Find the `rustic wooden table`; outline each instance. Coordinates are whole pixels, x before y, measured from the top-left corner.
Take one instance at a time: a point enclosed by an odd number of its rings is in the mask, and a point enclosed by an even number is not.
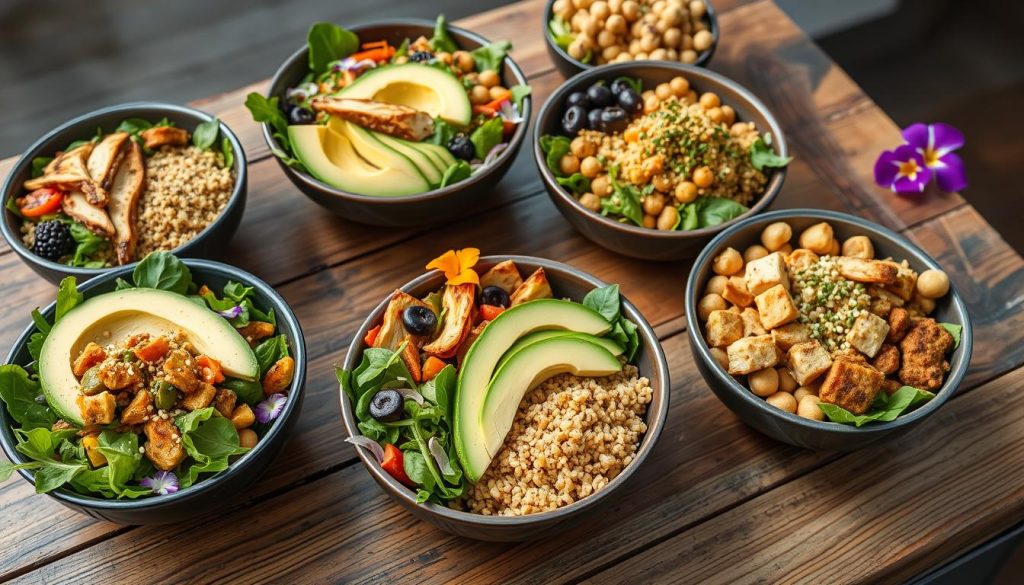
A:
[[[895,441],[848,454],[810,452],[775,442],[746,427],[714,397],[695,369],[687,345],[682,298],[688,263],[639,263],[600,249],[571,230],[547,199],[526,147],[510,172],[471,218],[434,229],[378,229],[351,224],[326,213],[291,187],[241,103],[249,90],[265,91],[265,82],[202,101],[199,106],[226,121],[243,139],[250,161],[249,205],[242,228],[220,258],[255,273],[276,286],[293,307],[305,329],[310,356],[305,405],[293,437],[265,477],[239,498],[244,508],[197,524],[132,528],[99,522],[71,512],[18,479],[0,486],[0,580],[55,583],[450,581],[467,582],[594,582],[900,581],[936,566],[1024,520],[1024,424],[1019,416],[1024,404],[1024,262],[959,194],[901,198],[872,186],[871,167],[877,152],[900,141],[895,124],[769,0],[717,0],[722,38],[711,67],[739,81],[764,100],[780,120],[796,157],[776,207],[820,207],[855,213],[905,233],[947,269],[971,309],[976,341],[970,374],[956,396],[917,430]],[[340,361],[361,318],[393,287],[421,271],[425,260],[448,248],[475,245],[490,254],[537,254],[570,263],[621,286],[657,329],[669,358],[673,382],[672,406],[663,438],[637,477],[603,513],[564,535],[523,544],[492,544],[459,539],[412,518],[375,486],[344,439],[332,366]],[[510,38],[540,102],[562,81],[544,52],[540,0],[527,0],[459,23],[492,38]],[[55,291],[6,249],[0,252],[0,347],[10,347],[34,306],[47,302]],[[6,174],[13,160],[0,162],[0,173]]]

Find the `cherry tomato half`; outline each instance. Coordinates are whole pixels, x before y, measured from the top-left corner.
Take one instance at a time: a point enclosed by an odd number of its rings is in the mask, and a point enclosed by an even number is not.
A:
[[[26,217],[38,217],[55,213],[60,209],[61,204],[64,194],[62,191],[52,188],[40,188],[18,199],[17,203],[21,214]]]

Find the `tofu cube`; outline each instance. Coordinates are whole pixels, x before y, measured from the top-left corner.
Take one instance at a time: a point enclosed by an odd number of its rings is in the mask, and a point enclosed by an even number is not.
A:
[[[112,423],[115,419],[116,401],[114,395],[107,391],[103,391],[98,394],[90,396],[84,395],[79,395],[76,400],[82,416],[83,422],[87,425],[106,425]]]
[[[733,276],[728,279],[722,293],[722,297],[736,306],[741,307],[747,307],[753,303],[753,296],[748,291],[746,285],[745,280],[739,277]]]
[[[743,324],[743,336],[755,336],[764,335],[767,333],[760,321],[760,315],[757,310],[751,307],[746,307],[740,314]]]
[[[819,389],[819,397],[822,402],[835,404],[857,415],[862,414],[868,411],[880,391],[885,380],[885,375],[871,366],[843,358],[838,358],[833,363],[825,379]]]
[[[794,344],[787,353],[787,361],[795,379],[801,387],[809,384],[828,371],[832,365],[832,360],[827,350],[816,340]]]
[[[869,312],[862,312],[858,317],[845,337],[851,346],[873,359],[885,341],[890,328],[887,322],[882,318]]]
[[[770,330],[776,344],[782,352],[787,352],[794,345],[812,340],[809,329],[805,325],[798,323],[790,323]]]
[[[885,288],[905,301],[909,301],[912,297],[916,287],[917,274],[912,269],[907,266],[890,261],[882,261],[896,268],[896,277],[895,282],[885,287]]]
[[[714,347],[725,347],[743,337],[743,322],[741,317],[735,313],[727,310],[714,310],[709,316],[706,326],[706,339],[709,346]]]
[[[779,360],[778,350],[770,334],[761,336],[745,337],[738,340],[728,346],[727,351],[729,362],[729,373],[735,375],[748,374],[766,368],[775,366]]]
[[[785,260],[782,252],[775,252],[762,258],[746,263],[745,278],[747,290],[753,295],[758,295],[775,286],[780,285],[788,292],[790,285]]]
[[[755,296],[755,301],[764,328],[770,330],[796,320],[799,314],[793,301],[785,287],[780,283]]]

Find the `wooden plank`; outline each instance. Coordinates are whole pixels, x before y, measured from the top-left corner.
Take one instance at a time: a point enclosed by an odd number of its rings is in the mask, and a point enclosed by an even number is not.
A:
[[[681,533],[593,577],[597,583],[667,582],[692,583],[786,582],[801,583],[901,582],[936,566],[1020,522],[1024,514],[1024,479],[1017,464],[1024,456],[1024,428],[1018,416],[1024,405],[1024,371],[1018,369],[947,405],[915,431],[894,441],[856,452]]]

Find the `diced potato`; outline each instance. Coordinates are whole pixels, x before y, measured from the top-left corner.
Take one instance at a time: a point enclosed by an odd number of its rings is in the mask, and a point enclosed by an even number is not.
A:
[[[89,462],[93,468],[98,468],[107,464],[108,462],[106,458],[99,450],[99,445],[97,435],[88,435],[83,438],[81,442]]]
[[[746,263],[745,280],[749,293],[756,296],[773,287],[779,285],[788,291],[790,286],[785,260],[782,252],[775,252],[762,258]]]
[[[876,260],[869,260],[847,257],[837,257],[835,261],[840,275],[849,280],[864,283],[874,283],[886,285],[894,284],[897,277],[897,269],[892,263]]]
[[[785,287],[780,283],[755,296],[755,300],[762,324],[766,329],[770,330],[796,320],[799,315],[797,308]]]
[[[185,450],[180,441],[180,431],[171,419],[164,419],[157,417],[150,420],[144,425],[144,432],[148,440],[144,448],[147,457],[157,469],[165,471],[173,470],[186,456]]]
[[[266,373],[262,382],[264,393],[268,395],[285,391],[291,383],[294,376],[294,369],[295,363],[293,357],[285,356],[276,362]],[[407,344],[402,357],[408,368],[411,364],[410,372],[416,379],[419,369],[419,353],[410,336],[406,336]]]
[[[480,277],[480,287],[496,286],[502,289],[510,295],[523,284],[523,280],[516,266],[512,260],[506,260],[495,265]]]
[[[230,419],[236,429],[242,429],[251,426],[255,421],[255,416],[249,405],[243,403],[243,404],[237,406],[231,416]]]
[[[103,348],[94,342],[89,342],[75,361],[72,367],[73,372],[76,377],[81,378],[87,370],[100,363],[106,358],[106,354]]]
[[[762,324],[760,319],[760,315],[756,309],[752,307],[746,307],[740,314],[743,324],[743,336],[756,336],[763,335],[767,333]]]
[[[186,393],[184,397],[179,403],[180,407],[187,410],[192,411],[207,407],[212,403],[218,390],[212,385],[205,382],[200,382],[197,391],[190,393]]]
[[[729,362],[729,373],[735,375],[748,374],[755,371],[774,366],[778,363],[779,357],[778,350],[770,334],[761,336],[743,337],[728,346],[727,351]]]
[[[791,347],[796,344],[806,342],[812,340],[809,329],[805,325],[798,323],[791,323],[771,329],[771,334],[775,342],[783,352],[788,352]]]
[[[91,396],[79,395],[76,400],[79,408],[82,415],[84,424],[89,425],[104,425],[109,424],[115,420],[116,399],[110,392],[104,391]]]
[[[709,316],[706,327],[706,338],[709,346],[714,347],[725,347],[743,337],[743,323],[742,318],[738,315],[729,311],[718,310],[712,312]]]
[[[863,414],[868,411],[880,391],[885,380],[885,375],[869,365],[857,363],[845,358],[838,358],[833,363],[825,379],[819,389],[819,397],[822,402],[835,404],[857,415]]]
[[[845,337],[852,347],[870,357],[875,357],[885,340],[890,328],[884,319],[869,312],[862,312],[858,317]]]
[[[226,418],[230,418],[234,410],[237,400],[237,394],[229,389],[223,388],[218,390],[213,402],[213,406],[220,414]]]
[[[120,420],[122,424],[131,425],[141,424],[145,422],[146,418],[152,411],[152,396],[149,391],[142,389],[137,392],[130,403],[123,409]]]
[[[832,364],[832,360],[827,350],[816,339],[806,342],[795,344],[788,350],[787,357],[789,365],[795,379],[800,386],[806,386],[828,371]]]
[[[733,276],[728,279],[722,293],[722,297],[736,306],[741,307],[746,307],[753,303],[753,296],[748,292],[745,280],[739,277]]]
[[[513,306],[536,299],[553,297],[553,293],[543,268],[539,268],[533,273],[510,295],[510,305]]]

